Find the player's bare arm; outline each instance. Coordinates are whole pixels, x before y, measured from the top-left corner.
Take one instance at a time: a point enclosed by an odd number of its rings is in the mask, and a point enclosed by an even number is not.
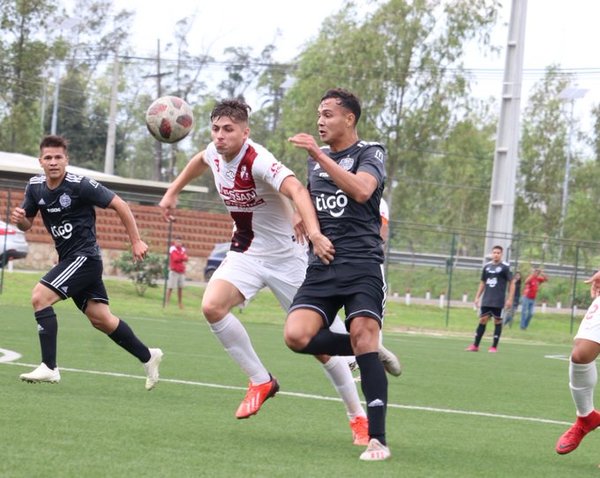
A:
[[[183,189],[187,185],[192,181],[203,174],[208,169],[208,165],[204,162],[205,153],[205,149],[192,157],[184,168],[171,184],[159,203],[164,218],[168,221],[174,221],[174,214],[177,204],[177,199],[179,194]]]
[[[19,207],[15,207],[11,213],[10,219],[11,223],[15,224],[19,230],[24,231],[28,231],[32,226],[34,217],[30,218],[26,217],[24,209]]]
[[[306,150],[311,157],[326,171],[337,186],[355,201],[362,204],[368,201],[378,186],[378,182],[376,178],[370,174],[365,172],[359,172],[355,174],[345,170],[319,148],[313,136],[305,133],[300,133],[288,139],[295,146]]]
[[[480,300],[480,299],[485,287],[485,283],[484,281],[480,281],[477,292],[476,292],[474,300],[474,304],[476,308],[479,308]]]
[[[509,284],[509,289],[507,299],[505,304],[505,308],[508,309],[512,307],[515,290],[515,279],[512,279]]]
[[[590,294],[593,299],[597,298],[600,294],[600,271],[598,271],[591,277],[584,281],[586,284],[590,284]]]
[[[300,244],[304,244],[308,242],[308,234],[305,228],[301,217],[297,210],[295,210],[293,215],[292,222],[293,227],[295,236]]]
[[[132,254],[135,261],[140,261],[144,259],[148,249],[147,244],[141,239],[135,219],[127,203],[118,196],[115,196],[108,206],[108,208],[115,210],[125,227],[131,243],[132,245]]]
[[[333,245],[326,236],[321,233],[319,224],[315,210],[308,191],[295,176],[288,176],[283,181],[280,187],[280,192],[293,201],[298,213],[302,219],[302,223],[307,235],[313,246],[313,252],[324,264],[328,264],[333,260],[335,252]]]

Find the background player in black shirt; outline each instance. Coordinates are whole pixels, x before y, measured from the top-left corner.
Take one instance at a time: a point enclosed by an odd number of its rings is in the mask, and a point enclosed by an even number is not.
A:
[[[479,322],[475,334],[475,338],[473,343],[465,350],[472,352],[477,352],[482,338],[485,332],[487,323],[490,317],[493,317],[495,326],[492,346],[487,350],[491,353],[496,353],[498,344],[502,330],[502,309],[510,310],[513,301],[515,284],[513,280],[511,271],[508,263],[502,262],[503,248],[497,244],[492,250],[492,260],[484,265],[481,276],[481,280],[475,296],[475,307],[479,309]],[[510,288],[507,296],[507,286]]]
[[[340,89],[328,90],[321,100],[318,110],[318,130],[320,138],[328,146],[320,149],[312,135],[301,133],[290,138],[290,142],[308,152],[308,179],[311,196],[316,209],[322,233],[333,243],[335,253],[328,266],[311,252],[305,280],[294,299],[285,325],[285,341],[290,348],[298,353],[340,355],[355,355],[360,369],[362,390],[366,400],[370,440],[367,449],[361,454],[360,459],[370,461],[384,460],[390,457],[390,451],[386,444],[385,426],[388,386],[384,367],[379,358],[379,335],[383,319],[386,287],[383,272],[383,243],[380,233],[381,221],[379,208],[385,179],[385,149],[379,144],[359,140],[356,126],[361,114],[359,99],[350,92]],[[348,335],[332,332],[329,327],[341,306],[345,309]],[[295,232],[302,235],[301,223]]]
[[[32,303],[38,328],[42,359],[41,365],[31,372],[19,375],[21,379],[28,382],[60,382],[60,374],[56,362],[58,322],[52,304],[71,297],[77,306],[88,318],[93,326],[106,334],[114,341],[142,362],[147,376],[145,387],[150,390],[157,384],[159,375],[158,368],[163,354],[160,349],[150,349],[137,338],[127,323],[112,314],[108,305],[108,297],[102,278],[103,265],[99,247],[96,240],[95,219],[95,206],[114,209],[124,224],[131,241],[134,260],[143,260],[148,249],[147,245],[141,240],[135,220],[127,204],[116,194],[92,179],[68,173],[66,169],[68,163],[67,140],[59,136],[46,136],[41,140],[39,163],[45,173],[31,178],[26,188],[24,203],[12,211],[11,220],[22,231],[29,231],[39,210],[46,228],[53,238],[60,260],[40,281],[32,290]]]

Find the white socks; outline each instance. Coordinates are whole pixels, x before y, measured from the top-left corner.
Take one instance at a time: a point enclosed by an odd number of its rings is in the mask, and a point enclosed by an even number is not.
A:
[[[569,375],[570,381],[569,385],[572,397],[575,404],[578,416],[588,416],[594,409],[593,399],[594,391],[597,381],[597,371],[595,361],[587,364],[583,364],[573,363],[570,359],[569,364]]]
[[[228,353],[247,375],[252,384],[260,384],[265,383],[271,380],[269,373],[260,360],[253,348],[250,338],[241,322],[232,313],[228,313],[224,318],[215,323],[209,323],[211,330],[222,344]]]
[[[325,372],[345,404],[348,417],[352,419],[358,416],[366,416],[358,394],[357,388],[345,357],[336,356],[332,356],[328,362],[322,365]]]

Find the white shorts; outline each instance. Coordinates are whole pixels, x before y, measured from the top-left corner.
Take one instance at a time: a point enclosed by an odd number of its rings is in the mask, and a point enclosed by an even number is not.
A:
[[[167,288],[172,289],[183,288],[185,283],[185,274],[176,272],[169,269],[169,272],[167,284]]]
[[[209,282],[217,279],[224,280],[234,285],[241,293],[247,301],[251,300],[263,287],[269,287],[276,297],[284,310],[288,310],[297,291],[304,279],[307,265],[307,258],[306,253],[299,249],[300,254],[282,259],[277,257],[267,260],[261,259],[239,252],[229,251],[220,266],[216,269]]]
[[[586,339],[600,344],[600,296],[592,302],[580,324],[578,331],[574,339]]]

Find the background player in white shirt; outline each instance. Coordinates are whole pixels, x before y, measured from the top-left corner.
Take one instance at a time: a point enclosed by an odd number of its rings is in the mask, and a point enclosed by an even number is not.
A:
[[[282,306],[287,311],[298,288],[304,279],[307,257],[305,248],[294,238],[292,201],[301,216],[316,255],[327,265],[333,258],[334,252],[331,242],[321,233],[314,208],[308,192],[290,170],[275,159],[269,151],[249,139],[248,114],[250,107],[238,100],[226,100],[218,103],[211,115],[211,142],[206,149],[195,155],[171,185],[159,204],[166,218],[171,219],[176,206],[177,196],[184,186],[211,169],[217,190],[234,221],[231,249],[208,283],[202,302],[203,313],[212,331],[227,351],[249,378],[249,386],[246,396],[236,412],[236,418],[243,419],[256,414],[265,400],[275,395],[279,388],[278,382],[268,371],[254,350],[246,330],[230,309],[250,299],[266,285],[272,290]],[[326,373],[343,400],[349,417],[355,445],[365,445],[368,441],[366,414],[361,404],[352,375],[343,357],[319,356]]]

